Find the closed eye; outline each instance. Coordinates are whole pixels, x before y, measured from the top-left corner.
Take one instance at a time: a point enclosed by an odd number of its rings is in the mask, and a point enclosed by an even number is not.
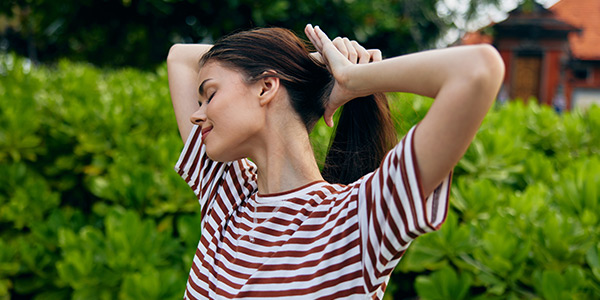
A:
[[[210,103],[212,99],[216,93],[216,92],[212,94],[211,95],[206,101],[206,104]],[[202,101],[200,100],[198,100],[198,104],[200,108],[202,105]]]

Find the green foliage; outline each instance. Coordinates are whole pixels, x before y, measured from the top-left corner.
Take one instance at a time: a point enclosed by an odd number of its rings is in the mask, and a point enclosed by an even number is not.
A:
[[[600,229],[598,225],[600,214],[600,172],[597,125],[600,108],[595,106],[584,112],[576,112],[559,115],[547,107],[511,102],[492,111],[486,118],[474,141],[456,168],[452,190],[451,209],[445,225],[438,231],[421,237],[414,242],[397,268],[396,273],[432,272],[418,277],[415,287],[419,296],[425,299],[456,299],[468,282],[469,298],[486,299],[596,299],[600,296],[600,281],[598,277]],[[451,287],[440,279],[453,276]],[[437,281],[438,288],[429,285]]]
[[[85,65],[62,61],[53,68],[32,68],[28,61],[9,55],[0,58],[0,186],[0,299],[13,296],[40,299],[171,299],[181,297],[200,232],[197,203],[186,185],[172,169],[181,146],[169,101],[165,66],[150,74],[132,70],[104,71]]]
[[[177,272],[179,268],[173,269],[172,262],[177,262],[180,250],[177,241],[171,237],[171,232],[167,231],[158,232],[156,224],[151,220],[140,220],[140,216],[131,210],[117,209],[112,209],[104,219],[105,233],[98,229],[91,226],[84,226],[77,234],[72,230],[66,229],[59,231],[59,245],[62,251],[62,257],[56,265],[60,278],[74,290],[72,297],[76,299],[116,299],[117,295],[122,299],[158,299],[173,298],[180,296],[185,280],[185,272]]]
[[[564,272],[560,272],[555,270],[537,270],[534,274],[534,284],[536,291],[547,300],[571,299],[591,299],[588,290],[589,283],[586,278],[584,270],[577,266],[568,266]]]
[[[472,280],[470,274],[467,273],[457,274],[451,267],[445,266],[427,276],[421,276],[417,277],[415,284],[416,289],[421,299],[434,300],[454,299],[459,300],[465,299],[468,293]]]
[[[91,1],[63,0],[59,2],[48,0],[31,1],[3,1],[0,5],[0,19],[8,20],[0,24],[0,39],[2,47],[37,60],[48,62],[67,57],[72,60],[87,61],[102,66],[131,66],[149,69],[163,62],[171,45],[178,42],[211,42],[231,32],[255,27],[278,26],[289,28],[304,36],[302,32],[306,23],[319,24],[332,36],[347,36],[360,42],[369,48],[378,48],[387,53],[395,55],[432,47],[436,40],[453,24],[448,16],[436,13],[439,0],[399,0],[395,1],[379,0],[305,0],[301,1],[279,0],[157,0]]]
[[[168,95],[165,66],[151,73],[132,70],[109,71],[63,61],[52,68],[32,66],[25,60],[9,55],[0,58],[0,299],[22,298],[43,299],[173,299],[181,297],[200,235],[199,208],[189,188],[172,169],[181,146]],[[548,108],[512,102],[490,111],[473,143],[455,170],[451,198],[451,206],[446,222],[439,231],[422,236],[413,243],[391,278],[387,297],[395,298],[412,295],[427,299],[599,299],[600,293],[600,108],[558,115]],[[424,116],[433,100],[408,94],[393,94],[389,105],[400,137]],[[322,161],[332,132],[321,121],[310,135],[316,155]],[[398,282],[400,277],[412,279],[410,284]]]

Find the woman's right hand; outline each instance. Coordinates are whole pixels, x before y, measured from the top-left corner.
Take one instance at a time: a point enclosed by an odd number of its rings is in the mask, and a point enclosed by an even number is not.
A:
[[[317,26],[313,27],[312,25],[308,24],[305,29],[306,35],[313,44],[320,55],[322,60],[334,77],[335,81],[333,88],[325,107],[324,119],[327,125],[333,127],[333,115],[337,109],[349,101],[360,96],[367,96],[352,88],[348,81],[348,74],[354,71],[354,65],[359,64],[365,64],[382,60],[382,56],[380,51],[376,49],[372,50],[367,50],[355,41],[352,41],[347,38],[336,37],[333,41],[329,39],[325,33]]]

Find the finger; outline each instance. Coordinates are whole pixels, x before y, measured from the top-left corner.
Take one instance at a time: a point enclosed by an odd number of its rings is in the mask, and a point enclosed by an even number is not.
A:
[[[348,53],[349,55],[348,49],[342,38],[338,37],[336,37],[332,42],[333,44],[344,57],[348,58]]]
[[[320,42],[320,46],[323,50],[324,49],[326,44],[331,43],[331,41],[329,38],[319,26],[315,26],[314,28],[314,32],[315,32],[317,37]]]
[[[370,53],[371,61],[375,62],[383,60],[382,59],[382,54],[380,50],[378,49],[369,49],[371,50],[366,50]]]
[[[326,63],[325,62],[322,56],[319,52],[312,52],[314,53],[310,53],[310,57],[311,56],[317,61],[322,63]]]
[[[318,35],[315,28],[311,25],[310,32],[310,38],[317,51],[322,52],[323,50],[323,44],[320,37]]]
[[[334,126],[333,117],[335,110],[336,109],[332,110],[330,108],[326,108],[326,110],[323,116],[325,122],[328,127],[332,127]]]
[[[345,37],[342,39],[347,49],[348,54],[347,57],[350,62],[354,64],[356,64],[358,60],[358,56],[356,50],[353,46],[351,42],[348,38]]]
[[[308,38],[315,48],[315,50],[320,51],[318,52],[322,51],[322,45],[320,40],[315,31],[315,30],[311,24],[307,24],[307,26],[305,28],[305,33]]]
[[[315,31],[319,37],[322,43],[322,47],[321,52],[324,60],[328,66],[328,70],[333,71],[330,69],[332,65],[337,65],[341,66],[350,63],[347,58],[347,56],[341,53],[341,52],[318,26],[315,26]],[[345,49],[345,46],[341,47],[342,50]]]
[[[371,56],[369,52],[357,42],[353,40],[351,42],[354,48],[355,49],[356,49],[358,56],[358,64],[365,64],[370,62]]]

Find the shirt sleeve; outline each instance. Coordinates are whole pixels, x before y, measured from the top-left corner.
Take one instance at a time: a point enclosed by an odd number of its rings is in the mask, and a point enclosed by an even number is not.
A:
[[[383,293],[382,287],[385,287],[387,280],[412,240],[425,233],[439,229],[445,220],[447,215],[449,192],[452,174],[451,172],[430,195],[423,197],[420,179],[414,149],[413,136],[416,125],[407,134],[386,156],[378,169],[362,178],[359,184],[359,223],[362,240],[365,286],[368,293]]]
[[[212,160],[207,156],[204,143],[202,142],[201,129],[198,125],[194,125],[186,142],[174,169],[193,190],[199,201],[202,211],[201,215],[204,217],[212,204],[212,200],[221,198],[228,202],[227,206],[233,206],[235,201],[250,194],[255,187],[256,175],[256,166],[246,158],[231,162],[217,162]]]

